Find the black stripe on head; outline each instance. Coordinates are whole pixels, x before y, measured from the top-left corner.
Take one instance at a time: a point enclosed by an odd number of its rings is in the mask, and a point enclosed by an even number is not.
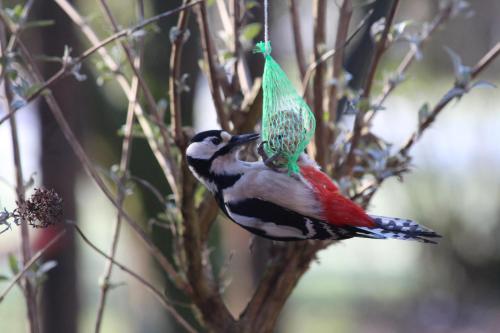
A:
[[[244,134],[246,135],[232,136],[228,143],[227,144],[214,153],[214,154],[211,158],[212,161],[216,159],[217,157],[226,155],[227,154],[231,152],[236,148],[238,148],[244,145],[256,140],[260,136],[257,134]]]
[[[210,169],[212,162],[211,160],[198,159],[190,157],[191,156],[186,156],[188,164],[193,167],[194,170],[202,177],[207,179],[210,178]]]
[[[208,181],[211,181],[215,183],[219,191],[232,186],[240,179],[242,175],[240,174],[229,175],[223,174],[218,175],[211,172],[210,169],[212,162],[211,160],[198,159],[187,156],[188,163],[196,172],[200,176]]]
[[[211,130],[207,131],[201,132],[197,134],[191,139],[191,143],[197,142],[201,142],[208,137],[216,137],[220,138],[220,137],[222,130]]]

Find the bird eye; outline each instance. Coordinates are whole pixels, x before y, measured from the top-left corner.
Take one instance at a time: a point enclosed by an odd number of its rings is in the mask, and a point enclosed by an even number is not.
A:
[[[216,145],[219,145],[221,142],[222,141],[221,138],[216,137],[212,139],[211,138],[211,142]]]

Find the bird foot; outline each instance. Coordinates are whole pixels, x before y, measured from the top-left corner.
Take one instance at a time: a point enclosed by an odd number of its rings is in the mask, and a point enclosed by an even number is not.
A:
[[[280,172],[282,171],[282,168],[278,165],[276,163],[280,157],[280,153],[277,153],[269,157],[265,151],[264,147],[264,143],[266,143],[266,141],[262,141],[258,146],[257,150],[258,154],[262,157],[263,161],[264,164],[269,168],[275,171]]]

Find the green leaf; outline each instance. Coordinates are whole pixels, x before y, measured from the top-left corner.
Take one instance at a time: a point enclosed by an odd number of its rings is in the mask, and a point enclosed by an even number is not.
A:
[[[428,103],[424,103],[426,104],[422,105],[418,112],[418,121],[419,127],[426,120],[429,114],[429,110],[430,108]]]
[[[262,29],[262,25],[259,23],[251,23],[243,27],[241,35],[242,35],[242,38],[248,41],[252,41],[254,38],[258,36]]]
[[[18,261],[15,255],[11,253],[9,253],[8,256],[8,261],[9,267],[12,273],[15,275],[19,273],[19,266]]]
[[[44,55],[37,55],[35,58],[38,60],[46,62],[55,63],[62,63],[62,61],[61,57],[52,56]]]
[[[23,5],[21,4],[17,4],[15,7],[6,9],[5,12],[10,19],[15,23],[17,24],[20,20],[22,16],[23,10]]]
[[[55,21],[53,20],[40,20],[36,21],[31,21],[26,23],[23,27],[24,31],[25,30],[33,28],[41,28],[51,26],[55,24]]]
[[[11,107],[13,110],[17,110],[23,107],[27,104],[25,100],[21,99],[17,99],[11,102]]]
[[[40,83],[34,83],[27,89],[26,89],[25,93],[25,97],[29,97],[36,92],[42,87],[42,84]]]
[[[0,281],[6,281],[10,280],[10,277],[9,277],[5,275],[0,274]]]
[[[255,1],[250,1],[246,2],[245,6],[247,10],[254,9],[252,8],[260,7],[260,6],[259,2]]]
[[[7,67],[5,71],[5,73],[7,76],[11,81],[15,81],[18,77],[18,71],[15,69]]]
[[[146,138],[146,136],[143,131],[142,128],[139,124],[134,124],[132,129],[132,133],[131,133],[133,138]],[[125,134],[125,125],[124,125],[118,130],[117,135],[123,137]]]
[[[221,54],[223,60],[227,61],[233,58],[234,58],[234,53],[228,50],[226,50],[222,52],[222,56]]]
[[[108,286],[109,290],[110,290],[121,287],[121,286],[125,286],[127,285],[126,282],[118,282],[114,283],[109,283]]]

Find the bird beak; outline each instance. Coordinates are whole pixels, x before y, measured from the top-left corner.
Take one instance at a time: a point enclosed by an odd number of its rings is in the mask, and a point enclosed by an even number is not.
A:
[[[257,133],[253,133],[251,134],[245,134],[241,135],[233,136],[228,144],[234,147],[246,144],[254,141],[258,139],[261,136]]]

